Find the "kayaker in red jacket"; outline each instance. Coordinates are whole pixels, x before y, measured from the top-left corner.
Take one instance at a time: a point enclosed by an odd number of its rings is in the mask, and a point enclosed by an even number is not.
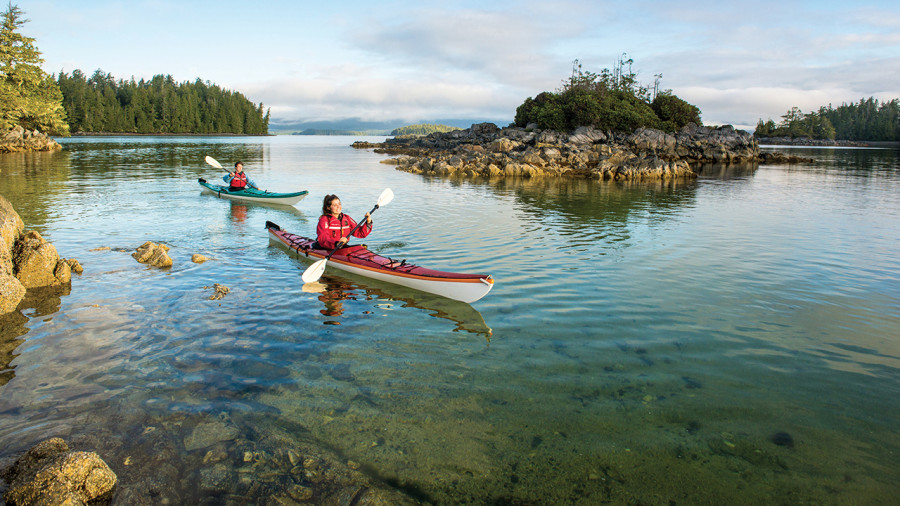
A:
[[[229,184],[229,191],[235,191],[242,190],[249,186],[249,187],[258,189],[254,182],[247,177],[246,173],[243,172],[243,163],[239,161],[235,163],[235,170],[222,178]]]
[[[325,196],[323,203],[323,214],[318,221],[317,230],[317,241],[320,247],[330,250],[339,246],[343,247],[350,240],[347,236],[358,224],[350,217],[342,213],[342,206],[339,198],[334,194]],[[366,213],[366,224],[357,229],[352,235],[363,239],[371,233],[373,224],[370,213]]]

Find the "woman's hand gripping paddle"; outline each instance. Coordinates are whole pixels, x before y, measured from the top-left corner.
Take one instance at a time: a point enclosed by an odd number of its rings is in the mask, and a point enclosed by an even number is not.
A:
[[[326,267],[327,262],[337,250],[344,246],[342,243],[332,250],[326,258],[315,262],[305,270],[301,277],[304,283],[309,283],[317,281],[323,273]],[[369,214],[373,213],[378,208],[388,204],[394,197],[393,192],[388,188],[383,191],[374,207]],[[348,238],[352,236],[361,225],[367,221],[365,219],[357,223],[356,227],[348,234]]]

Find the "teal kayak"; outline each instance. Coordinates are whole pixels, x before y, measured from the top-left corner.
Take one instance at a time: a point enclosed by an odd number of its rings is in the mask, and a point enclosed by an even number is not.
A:
[[[215,194],[219,197],[244,201],[291,205],[295,204],[304,198],[309,193],[306,190],[292,193],[279,193],[266,191],[248,187],[242,190],[236,191],[231,191],[228,186],[224,186],[207,182],[204,178],[199,178],[198,183],[206,190]]]

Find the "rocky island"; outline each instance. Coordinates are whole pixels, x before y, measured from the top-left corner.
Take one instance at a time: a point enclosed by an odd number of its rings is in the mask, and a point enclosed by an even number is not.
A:
[[[758,162],[771,163],[793,163],[811,160],[802,158],[760,152],[757,140],[749,133],[729,126],[705,127],[689,124],[674,134],[651,128],[638,128],[631,134],[598,130],[592,127],[581,127],[569,133],[549,130],[541,130],[531,125],[525,128],[512,126],[501,128],[492,123],[481,123],[464,130],[430,134],[426,136],[391,138],[382,143],[355,142],[352,147],[398,156],[382,162],[396,165],[399,170],[420,174],[478,176],[506,176],[533,177],[570,175],[606,180],[650,180],[697,177],[701,164]]]
[[[51,137],[37,130],[27,130],[21,126],[17,125],[0,138],[0,153],[39,151],[53,151],[61,149],[61,145]]]

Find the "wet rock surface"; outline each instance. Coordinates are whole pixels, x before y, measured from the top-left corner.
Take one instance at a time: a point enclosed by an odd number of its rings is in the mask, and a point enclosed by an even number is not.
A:
[[[2,471],[0,475],[9,485],[4,495],[7,504],[20,506],[33,505],[68,504],[74,505],[87,504],[97,505],[110,503],[117,481],[116,475],[96,453],[71,450],[62,438],[52,438],[35,445],[13,464]]]
[[[137,261],[151,266],[164,268],[173,266],[173,262],[170,256],[168,255],[169,247],[163,244],[159,244],[148,241],[136,249],[132,255]]]

